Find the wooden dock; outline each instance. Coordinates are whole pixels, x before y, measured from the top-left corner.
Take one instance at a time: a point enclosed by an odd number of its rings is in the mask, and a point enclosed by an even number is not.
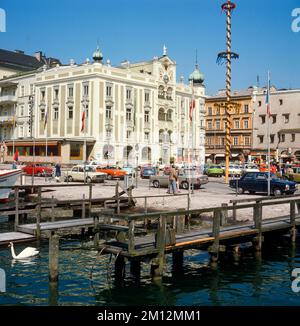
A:
[[[0,233],[0,246],[8,245],[10,242],[19,243],[24,242],[28,242],[36,240],[36,237],[29,234],[25,234],[21,232],[7,232],[5,233]]]

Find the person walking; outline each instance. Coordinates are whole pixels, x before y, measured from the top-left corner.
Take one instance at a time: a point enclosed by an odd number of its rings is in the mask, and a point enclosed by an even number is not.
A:
[[[177,192],[177,179],[178,181],[177,173],[173,164],[170,170],[169,177],[169,191],[170,193],[173,192],[174,196]]]
[[[55,166],[55,178],[57,182],[59,182],[61,175],[61,166],[58,162]]]

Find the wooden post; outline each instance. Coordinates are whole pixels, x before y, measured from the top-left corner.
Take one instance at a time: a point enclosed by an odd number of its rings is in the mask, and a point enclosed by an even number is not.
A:
[[[233,202],[233,207],[232,216],[233,222],[236,222],[237,220],[237,208],[236,210],[237,203],[235,202]]]
[[[145,195],[144,206],[144,211],[146,215],[147,213],[147,198]]]
[[[296,203],[295,201],[291,201],[290,204],[290,220],[291,228],[290,232],[291,238],[291,240],[294,244],[296,241],[296,236],[297,232],[296,225]]]
[[[52,282],[57,282],[58,280],[59,273],[58,266],[59,244],[59,236],[53,232],[54,233],[51,233],[49,240],[49,281]]]
[[[153,278],[161,278],[163,274],[164,262],[165,255],[164,250],[165,252],[166,232],[166,217],[162,215],[160,215],[159,222],[156,239],[156,247],[158,250],[158,254],[156,258],[152,261],[151,269],[151,273]]]
[[[173,271],[178,271],[182,270],[183,266],[184,251],[175,251],[172,253],[173,263]]]
[[[54,210],[54,195],[52,195],[51,200],[51,222],[54,222],[55,221]]]
[[[221,226],[225,225],[227,223],[228,219],[228,211],[229,210],[225,209],[221,211]],[[227,208],[228,206],[228,204],[226,203],[222,203],[221,205],[222,207]]]
[[[141,261],[139,260],[131,260],[130,269],[131,274],[135,279],[139,279],[140,278],[141,268]]]
[[[17,186],[15,189],[15,225],[14,223],[15,232],[17,229],[18,224],[19,226],[19,189]]]
[[[253,212],[254,216],[253,216],[255,228],[258,230],[258,234],[256,238],[253,239],[253,243],[256,251],[261,251],[262,245],[262,204],[260,201],[256,201],[256,203],[253,208]]]
[[[82,217],[83,219],[86,218],[85,205],[85,194],[83,194],[82,207]]]
[[[119,191],[119,181],[117,181],[116,186],[115,192],[115,196],[117,201],[117,214],[120,214],[120,206]]]
[[[215,209],[213,213],[213,233],[214,241],[211,248],[210,249],[211,259],[213,263],[216,263],[218,261],[219,251],[219,244],[220,228],[221,216],[221,212],[219,209]]]
[[[92,203],[92,186],[93,186],[90,182],[89,187],[89,215],[88,213],[89,218],[91,217]]]
[[[128,235],[128,250],[129,254],[133,254],[135,250],[134,232],[135,226],[135,222],[134,220],[130,220],[129,224]]]
[[[37,209],[36,226],[36,235],[37,239],[40,239],[41,235],[40,225],[41,221],[41,200],[42,202],[41,193],[42,188],[40,187],[38,187],[38,204]]]
[[[118,280],[123,280],[125,276],[125,261],[124,257],[119,255],[116,259],[115,262],[115,279]]]

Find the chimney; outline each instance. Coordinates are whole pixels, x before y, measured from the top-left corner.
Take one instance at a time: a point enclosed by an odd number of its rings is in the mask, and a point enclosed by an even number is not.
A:
[[[42,60],[42,51],[36,51],[35,53],[35,57],[40,63]]]

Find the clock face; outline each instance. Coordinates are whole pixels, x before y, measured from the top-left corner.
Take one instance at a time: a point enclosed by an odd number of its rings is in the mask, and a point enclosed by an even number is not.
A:
[[[169,76],[165,74],[163,77],[164,82],[167,83],[169,82]]]

